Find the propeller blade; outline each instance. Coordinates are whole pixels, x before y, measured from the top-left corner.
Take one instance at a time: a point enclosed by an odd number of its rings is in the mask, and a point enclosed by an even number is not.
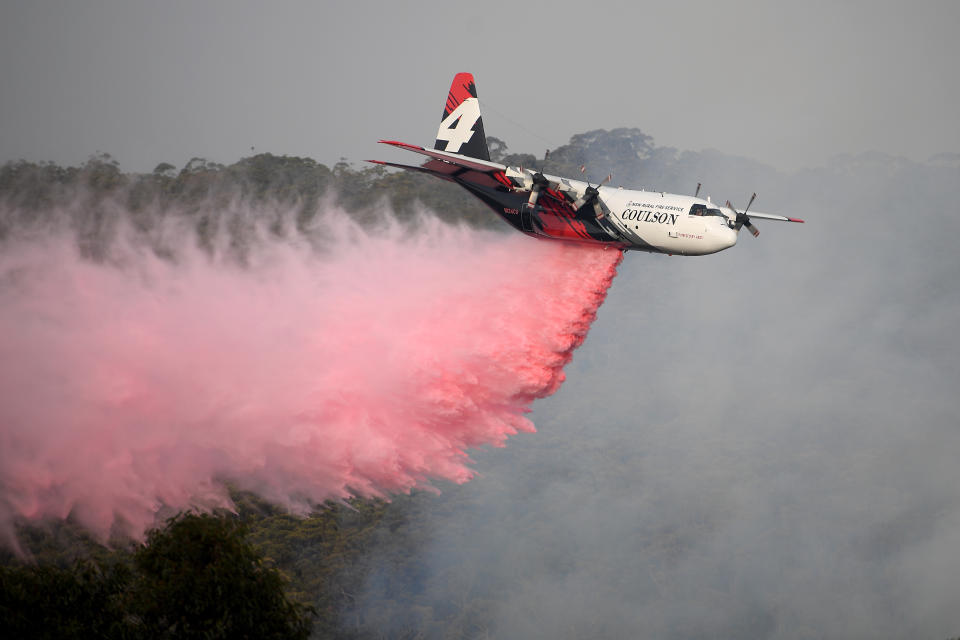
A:
[[[540,188],[536,185],[531,189],[527,204],[531,208],[535,207],[539,196]]]
[[[577,211],[585,205],[595,200],[599,194],[599,188],[588,185],[587,189],[584,192],[573,204],[573,208]]]
[[[600,220],[604,217],[604,213],[599,199],[594,199],[593,204],[594,211],[596,219]]]
[[[734,228],[738,229],[740,228],[740,224],[742,224],[738,219],[739,215],[735,208],[728,199],[725,205],[733,214],[733,221],[737,226]]]
[[[734,215],[733,228],[739,231],[740,228],[744,226],[749,230],[754,237],[758,237],[759,231],[751,222],[749,217],[746,213],[746,209],[743,213],[737,211],[733,206],[728,199],[726,202],[726,206]],[[753,202],[756,196],[755,192],[748,203],[747,210]]]
[[[753,203],[757,195],[755,192],[752,195],[748,204],[744,211],[745,216],[750,207]]]
[[[600,182],[595,186],[591,185],[587,180],[587,188],[573,202],[572,207],[577,211],[587,204],[593,203],[597,219],[603,217],[603,213],[602,208],[597,200],[599,195],[599,187],[611,181],[612,179],[612,173],[610,173]],[[585,173],[586,169],[585,165],[580,165],[579,169],[581,173]]]
[[[536,205],[541,189],[545,187],[549,188],[549,181],[541,172],[537,172],[531,177],[532,183],[529,199],[528,197],[528,206],[532,208]]]

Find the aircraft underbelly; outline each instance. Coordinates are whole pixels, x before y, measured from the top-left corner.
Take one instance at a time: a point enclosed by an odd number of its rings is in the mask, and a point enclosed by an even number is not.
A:
[[[512,226],[528,234],[579,242],[612,245],[624,248],[628,243],[602,221],[598,221],[592,211],[587,212],[585,208],[579,212],[574,212],[567,204],[543,196],[535,207],[529,207],[526,193],[517,193],[489,187],[467,180],[458,180],[461,185],[486,203]]]

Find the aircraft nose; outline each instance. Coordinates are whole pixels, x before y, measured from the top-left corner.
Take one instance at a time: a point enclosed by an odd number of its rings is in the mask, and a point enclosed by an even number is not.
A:
[[[722,237],[725,243],[725,247],[728,248],[733,246],[736,244],[738,237],[737,231],[729,227],[725,227],[723,230]]]
[[[738,232],[725,224],[722,225],[718,224],[707,230],[706,238],[707,242],[703,247],[707,250],[703,253],[713,253],[722,251],[735,245],[738,238]]]

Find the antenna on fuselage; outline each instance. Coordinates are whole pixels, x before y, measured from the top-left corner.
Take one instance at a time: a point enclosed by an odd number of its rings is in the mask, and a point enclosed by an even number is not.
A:
[[[702,186],[700,182],[698,182],[694,198],[698,197],[701,186]]]

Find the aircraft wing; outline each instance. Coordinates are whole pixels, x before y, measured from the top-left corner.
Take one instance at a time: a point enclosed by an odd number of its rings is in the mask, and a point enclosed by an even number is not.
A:
[[[779,215],[753,212],[751,211],[746,214],[752,219],[760,219],[791,222],[800,223],[804,223],[804,220],[797,218],[792,218]],[[738,213],[744,213],[743,211],[737,210]]]
[[[514,168],[501,164],[484,160],[396,141],[381,140],[378,142],[425,155],[431,158],[420,167],[413,167],[396,163],[373,160],[369,162],[410,170],[418,170],[450,180],[454,177],[461,178],[465,175],[469,175],[469,181],[489,184],[493,186],[505,187],[517,193],[531,193],[533,171],[519,167]],[[552,198],[561,203],[571,203],[576,200],[579,194],[563,179],[548,175],[550,182],[544,194],[548,198]]]

